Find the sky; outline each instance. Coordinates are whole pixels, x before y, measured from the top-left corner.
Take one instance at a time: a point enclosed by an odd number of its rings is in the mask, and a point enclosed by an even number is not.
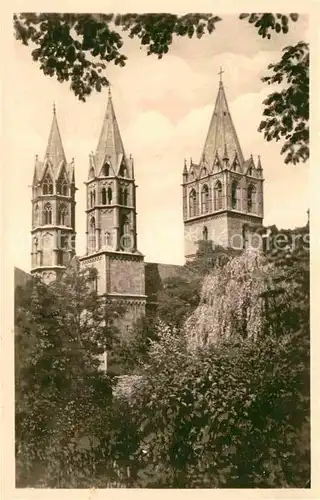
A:
[[[266,142],[257,129],[262,118],[263,101],[270,91],[270,87],[261,82],[261,76],[267,74],[267,65],[280,59],[282,49],[289,44],[308,39],[308,19],[301,16],[288,35],[277,35],[271,40],[260,39],[252,26],[232,15],[226,15],[213,32],[200,40],[181,38],[174,41],[168,54],[161,60],[147,54],[137,41],[124,37],[123,51],[129,57],[125,67],[108,66],[106,73],[111,82],[113,101],[126,153],[134,156],[137,193],[138,248],[145,256],[146,261],[179,264],[184,262],[182,207],[182,171],[185,158],[199,161],[218,90],[219,70],[222,65],[224,86],[230,110],[245,158],[261,156],[265,180],[264,189],[265,225],[275,224],[280,228],[296,227],[306,224],[308,204],[308,164],[285,165],[280,143]],[[32,61],[30,49],[13,38],[12,47],[14,56],[7,75],[10,105],[7,126],[10,132],[10,170],[6,170],[6,197],[5,210],[8,217],[6,228],[6,243],[15,266],[30,271],[31,227],[31,186],[36,153],[43,160],[51,125],[54,101],[56,106],[57,117],[67,160],[75,159],[77,194],[76,222],[77,240],[77,255],[85,253],[85,182],[88,174],[88,156],[96,148],[107,103],[108,90],[92,94],[85,103],[78,101],[66,82],[62,84],[40,72],[38,64]]]

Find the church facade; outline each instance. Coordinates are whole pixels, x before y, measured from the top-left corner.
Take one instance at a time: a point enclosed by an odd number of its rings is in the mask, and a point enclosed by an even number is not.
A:
[[[90,154],[86,184],[86,254],[79,258],[81,267],[94,266],[98,271],[97,292],[125,307],[127,327],[140,316],[145,314],[147,303],[152,301],[155,295],[155,288],[149,285],[155,275],[159,277],[159,288],[163,279],[176,274],[179,266],[150,263],[146,263],[138,245],[136,201],[136,185],[133,157],[126,155],[110,93],[95,154]],[[185,248],[185,259],[189,260],[195,257],[200,239],[226,247],[243,248],[252,243],[252,238],[263,225],[263,174],[260,157],[255,163],[252,156],[245,161],[229,109],[222,81],[220,80],[215,106],[199,163],[185,161],[182,176],[183,216]],[[68,162],[65,156],[55,109],[44,161],[36,158],[32,188],[32,229],[31,274],[40,274],[46,283],[56,279],[75,254],[75,226],[76,194],[74,161]]]

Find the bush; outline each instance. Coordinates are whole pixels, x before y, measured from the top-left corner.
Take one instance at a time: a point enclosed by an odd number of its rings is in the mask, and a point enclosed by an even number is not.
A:
[[[256,340],[248,339],[241,342],[233,339],[225,340],[195,352],[188,352],[182,340],[167,333],[161,341],[152,348],[150,365],[145,369],[143,382],[133,394],[131,401],[131,411],[140,433],[140,444],[135,456],[141,465],[136,482],[137,487],[221,488],[256,487],[304,487],[309,478],[309,380],[308,357],[309,349],[308,332],[294,336],[290,335],[279,338],[269,337]]]

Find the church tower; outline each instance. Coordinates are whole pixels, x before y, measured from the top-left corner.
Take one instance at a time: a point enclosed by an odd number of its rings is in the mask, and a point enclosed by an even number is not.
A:
[[[36,156],[32,186],[32,231],[31,273],[40,275],[47,284],[58,277],[75,253],[75,176],[73,159],[70,164],[67,163],[63,147],[57,120],[56,111],[54,106],[52,124],[44,160],[42,163]]]
[[[81,266],[93,266],[97,268],[99,276],[97,284],[98,293],[123,306],[126,311],[124,322],[129,326],[144,313],[146,304],[145,287],[144,256],[137,249],[136,202],[136,189],[133,158],[126,156],[115,113],[110,90],[109,97],[96,152],[89,155],[89,170],[86,188],[87,207],[86,211],[87,237],[87,246],[86,255],[80,258]]]
[[[221,77],[222,71],[220,71],[220,81],[215,106],[200,161],[196,165],[191,159],[189,164],[185,163],[183,171],[183,209],[185,252],[186,261],[194,258],[198,249],[198,242],[204,240],[211,241],[213,245],[241,249],[249,245],[256,246],[260,245],[261,239],[257,233],[262,228],[263,216],[263,174],[260,157],[254,162],[252,155],[245,161],[230,113]]]

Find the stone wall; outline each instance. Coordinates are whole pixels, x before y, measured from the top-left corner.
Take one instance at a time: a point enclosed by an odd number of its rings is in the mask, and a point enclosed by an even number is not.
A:
[[[115,293],[129,295],[145,295],[145,274],[143,257],[127,254],[110,254],[107,258],[107,286],[106,293],[111,294]]]

